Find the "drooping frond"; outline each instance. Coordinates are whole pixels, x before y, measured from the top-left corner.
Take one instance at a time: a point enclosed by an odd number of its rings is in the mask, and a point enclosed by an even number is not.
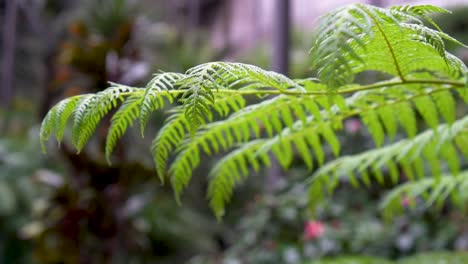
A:
[[[329,145],[335,155],[339,154],[340,144],[336,134],[341,128],[343,119],[353,116],[361,116],[364,123],[368,128],[378,146],[383,143],[385,135],[392,137],[396,134],[399,125],[405,129],[411,138],[417,133],[415,112],[410,104],[412,100],[420,114],[426,117],[426,123],[435,128],[439,124],[437,108],[449,123],[454,119],[454,103],[449,90],[445,87],[439,86],[429,89],[420,85],[408,85],[404,87],[397,86],[359,92],[350,97],[345,99],[340,106],[333,107],[331,111],[315,109],[318,113],[309,115],[305,120],[300,115],[296,115],[297,121],[291,123],[275,136],[256,141],[256,145],[248,143],[240,147],[243,151],[229,154],[232,160],[244,160],[247,165],[254,166],[263,159],[265,152],[272,151],[283,168],[287,169],[297,152],[308,167],[312,170],[314,161],[320,166],[324,161],[324,148],[325,142]],[[216,166],[217,170],[210,173],[217,178],[236,178],[250,173],[245,170],[232,170],[232,165],[224,161]],[[307,106],[314,103],[313,99],[304,101],[296,100],[291,106],[291,114],[295,113],[292,106],[298,107]],[[229,179],[219,180],[218,186],[223,183],[230,184],[223,189],[227,189],[233,181]],[[257,153],[252,158],[246,156],[251,153]],[[230,195],[226,193],[222,200],[226,200]],[[210,198],[216,199],[223,195],[219,194]],[[404,96],[405,100],[395,100]],[[222,201],[212,201],[213,205]],[[282,113],[282,117],[291,115]],[[426,110],[432,115],[426,115]],[[253,133],[246,133],[247,137]],[[241,143],[244,141],[237,141],[234,143]],[[210,132],[215,133],[211,128]],[[209,135],[208,131],[204,135]],[[435,103],[444,101],[444,103]]]
[[[164,103],[164,97],[160,94],[165,94],[170,102],[173,102],[173,96],[167,91],[174,89],[175,83],[179,80],[185,76],[183,74],[173,73],[159,73],[149,82],[147,86],[141,103],[139,116],[140,124],[140,128],[142,136],[144,135],[144,130],[152,112],[163,107]]]
[[[154,140],[152,146],[152,153],[155,158],[156,168],[158,173],[162,178],[166,173],[166,166],[168,161],[169,155],[182,146],[183,142],[190,142],[194,136],[190,132],[191,127],[189,122],[182,107],[178,107],[170,111],[170,115]],[[212,108],[221,116],[225,116],[232,112],[238,111],[245,106],[245,100],[241,95],[231,94],[228,96],[218,98]]]
[[[312,114],[320,118],[320,111],[319,104],[326,104],[327,100],[324,86],[319,84],[312,84],[306,88],[302,87],[300,88],[292,87],[286,90],[285,93],[292,91],[302,94],[302,90],[309,89],[322,94],[322,98],[316,102],[316,98],[309,96],[289,96],[285,94],[273,98],[244,108],[240,110],[223,120],[211,123],[201,127],[193,136],[187,138],[181,144],[177,150],[178,153],[169,170],[173,186],[177,196],[188,183],[191,177],[193,171],[199,164],[201,159],[201,155],[211,155],[223,151],[227,151],[239,143],[244,143],[263,136],[271,137],[281,132],[283,128],[294,125],[293,124],[296,119],[305,121],[308,114]],[[251,86],[239,90],[241,91],[247,91]],[[220,100],[216,100],[218,106],[219,104]]]
[[[319,201],[323,192],[316,192],[316,190],[325,188],[331,193],[336,187],[340,180],[345,179],[355,185],[359,185],[359,182],[369,185],[371,181],[370,174],[374,177],[376,182],[383,183],[384,179],[382,171],[385,166],[393,182],[396,183],[400,177],[400,173],[397,167],[399,165],[408,179],[412,180],[424,177],[426,173],[424,166],[424,161],[427,161],[430,166],[431,172],[435,179],[440,179],[441,170],[440,160],[445,160],[452,174],[457,175],[460,169],[459,160],[457,152],[457,147],[461,152],[466,152],[465,148],[466,130],[468,126],[468,116],[457,121],[451,125],[447,124],[440,125],[437,129],[424,132],[412,139],[405,139],[398,142],[379,149],[374,149],[355,155],[342,157],[327,164],[318,170],[311,178],[311,190],[314,190],[312,194],[314,201]]]
[[[252,90],[269,89],[271,88],[281,90],[291,87],[301,87],[290,79],[278,73],[267,71],[252,65],[237,63],[213,62],[197,66],[188,70],[185,75],[177,75],[177,81],[171,80],[172,82],[166,80],[164,90],[168,90],[169,85],[180,87],[183,92],[182,97],[183,106],[190,129],[192,132],[199,126],[212,118],[212,108],[221,115],[224,116],[230,112],[230,108],[237,112],[244,104],[244,100],[242,96],[229,91],[230,90]],[[214,95],[212,89],[217,91],[221,88],[226,96],[220,96]],[[159,75],[150,82],[149,86],[154,86],[161,79]],[[154,89],[148,89],[149,92],[153,91],[152,98],[148,98],[148,103],[155,100]],[[167,75],[172,74],[172,79],[176,76],[171,73],[164,73]],[[162,86],[158,85],[158,90]],[[146,122],[142,122],[143,127]],[[142,110],[142,116],[145,116]]]
[[[79,95],[61,101],[50,110],[44,119],[41,126],[40,137],[42,150],[45,151],[45,142],[55,131],[56,138],[58,142],[61,142],[64,133],[67,126],[67,122],[75,109],[78,102],[84,97],[89,95]]]
[[[110,163],[110,157],[114,148],[115,148],[118,139],[122,137],[126,131],[128,127],[133,125],[134,120],[138,118],[138,112],[142,103],[142,98],[141,94],[134,94],[126,99],[122,105],[113,116],[111,122],[106,140],[105,149],[105,154],[108,162]]]
[[[343,120],[352,116],[361,116],[365,124],[374,138],[377,145],[380,147],[386,134],[391,138],[396,134],[399,125],[405,129],[411,138],[417,133],[415,112],[410,103],[413,102],[420,114],[426,117],[426,123],[430,126],[435,128],[439,123],[438,116],[438,108],[449,123],[454,119],[455,105],[450,93],[450,89],[440,86],[435,86],[430,89],[422,85],[414,85],[387,87],[390,83],[385,82],[381,84],[384,88],[358,92],[342,101],[340,106],[336,105],[330,111],[324,110],[320,111],[316,103],[324,102],[325,98],[314,98],[309,96],[307,100],[300,98],[287,101],[290,108],[282,107],[283,111],[290,111],[281,114],[282,118],[287,117],[291,120],[296,119],[296,121],[290,121],[275,137],[269,132],[269,138],[264,141],[261,151],[267,151],[272,150],[277,156],[284,168],[288,167],[293,155],[292,146],[296,147],[306,164],[312,169],[313,160],[308,150],[314,150],[317,161],[319,165],[323,163],[324,159],[322,139],[329,144],[335,155],[339,155],[340,145],[336,133],[341,129]],[[309,109],[309,113],[300,109]],[[396,100],[402,97],[406,100]]]
[[[177,195],[179,195],[183,189],[188,183],[192,175],[193,170],[197,167],[201,159],[202,151],[206,154],[213,154],[222,150],[226,151],[237,142],[246,142],[256,135],[260,137],[260,124],[257,120],[265,120],[272,123],[271,119],[276,119],[280,131],[281,127],[277,111],[289,103],[285,101],[281,105],[281,97],[275,97],[273,99],[245,108],[231,116],[228,119],[208,124],[200,129],[196,134],[191,137],[187,137],[178,148],[178,153],[169,170],[173,186]],[[260,111],[262,107],[266,111]],[[261,116],[260,112],[264,113]]]
[[[398,216],[406,207],[414,207],[421,203],[425,208],[435,206],[440,207],[447,200],[451,200],[453,204],[462,208],[465,203],[468,199],[468,194],[465,189],[468,188],[468,170],[455,175],[444,175],[440,177],[430,177],[419,180],[407,182],[390,191],[382,202],[381,207],[383,208],[384,216],[387,218]]]
[[[210,205],[218,218],[224,215],[224,207],[229,200],[236,185],[242,183],[250,171],[249,169],[251,166],[256,173],[262,166],[270,166],[270,159],[268,154],[264,153],[259,156],[254,152],[257,149],[261,146],[262,140],[254,140],[231,152],[218,162],[216,166],[212,170],[210,174],[210,183],[208,189],[208,198],[210,201]]]
[[[216,214],[220,216],[236,185],[244,181],[250,173],[270,164],[272,156],[287,170],[296,157],[300,157],[311,171],[319,169],[314,175],[311,189],[314,199],[320,199],[324,185],[331,191],[340,179],[347,178],[354,183],[371,183],[371,176],[382,183],[386,170],[396,182],[400,167],[410,179],[425,176],[424,164],[429,164],[433,175],[440,175],[444,170],[439,159],[445,160],[452,174],[456,174],[460,167],[456,151],[467,152],[461,145],[467,142],[463,132],[467,118],[457,119],[457,97],[468,103],[468,70],[462,61],[446,51],[444,41],[460,43],[441,31],[429,16],[446,10],[432,6],[399,6],[386,9],[360,4],[353,4],[334,11],[322,19],[311,54],[319,79],[313,78],[294,80],[280,74],[242,63],[212,62],[196,66],[183,73],[158,73],[143,89],[115,84],[100,93],[82,95],[66,99],[53,107],[43,120],[40,140],[44,142],[55,133],[57,140],[62,140],[68,119],[72,119],[72,142],[79,152],[94,132],[100,120],[114,108],[119,108],[112,116],[106,143],[106,155],[108,159],[117,141],[135,120],[139,119],[142,135],[152,113],[159,109],[167,112],[168,116],[153,141],[151,148],[158,174],[162,179],[169,178],[178,199],[199,165],[211,156],[220,154],[224,156],[209,173],[208,199]],[[379,148],[354,156],[342,157],[322,167],[330,151],[336,156],[340,156],[342,121],[351,118],[360,118]],[[389,79],[366,85],[353,83],[355,75],[365,71],[379,71],[390,75]],[[405,132],[408,138],[390,145],[401,130]],[[420,134],[423,125],[433,129]],[[425,26],[424,21],[433,24],[434,29]]]
[[[101,119],[112,109],[117,107],[117,106],[125,97],[134,92],[138,92],[140,89],[116,84],[116,85],[94,95],[84,97],[78,103],[73,114],[74,117],[72,131],[72,142],[79,152],[84,146],[92,135]]]
[[[63,136],[69,119],[72,116],[73,112],[80,100],[81,96],[75,96],[64,100],[60,102],[56,105],[56,121],[55,130],[56,138],[58,142],[62,141]]]
[[[161,181],[164,182],[164,176],[166,173],[166,167],[170,153],[172,153],[174,149],[178,147],[185,137],[187,132],[190,130],[190,126],[182,108],[183,107],[176,107],[170,111],[170,116],[166,119],[165,123],[153,141],[151,149],[152,154],[154,158],[156,169]]]

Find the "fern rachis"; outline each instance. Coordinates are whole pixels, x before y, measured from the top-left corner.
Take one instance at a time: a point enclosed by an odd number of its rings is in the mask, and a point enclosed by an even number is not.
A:
[[[356,175],[361,174],[359,181],[369,183],[372,175],[378,183],[383,181],[382,170],[386,169],[394,180],[399,167],[416,180],[426,174],[424,163],[430,164],[434,178],[443,173],[439,159],[446,160],[451,174],[464,177],[458,158],[458,151],[467,154],[463,146],[467,141],[466,118],[455,115],[458,97],[468,102],[467,84],[468,69],[460,60],[445,50],[444,40],[462,44],[441,31],[429,15],[447,10],[432,6],[398,6],[386,9],[360,4],[355,4],[338,9],[323,18],[311,51],[312,63],[317,70],[319,79],[291,79],[283,75],[241,63],[213,62],[197,66],[184,73],[159,73],[143,89],[115,84],[100,93],[76,96],[58,103],[43,120],[40,139],[43,143],[55,132],[57,140],[61,142],[68,120],[72,119],[72,142],[80,151],[94,131],[101,118],[113,108],[119,108],[113,116],[106,145],[106,155],[109,159],[116,142],[135,121],[139,119],[142,134],[151,113],[171,103],[181,104],[168,111],[169,117],[153,141],[152,149],[157,171],[163,181],[168,176],[178,198],[190,180],[194,171],[204,157],[223,152],[224,156],[209,173],[208,199],[216,214],[221,216],[234,187],[250,174],[250,168],[256,170],[271,164],[269,152],[273,154],[283,167],[288,168],[296,152],[311,171],[317,168],[310,180],[312,204],[321,198],[324,186],[331,192],[340,179],[347,178],[357,183]],[[360,117],[375,141],[377,148],[354,156],[341,157],[322,166],[325,160],[324,146],[328,144],[335,155],[339,157],[341,144],[337,136],[344,120],[351,117]],[[390,74],[390,79],[367,85],[353,83],[356,74],[370,70]],[[406,131],[408,138],[391,144],[400,126]],[[430,130],[422,133],[415,114],[420,114]],[[253,95],[260,98],[259,102],[248,105],[244,97]],[[430,22],[436,29],[424,26],[423,21]],[[411,194],[411,183],[403,190]],[[445,198],[446,192],[436,191]],[[431,183],[437,191],[437,181]]]

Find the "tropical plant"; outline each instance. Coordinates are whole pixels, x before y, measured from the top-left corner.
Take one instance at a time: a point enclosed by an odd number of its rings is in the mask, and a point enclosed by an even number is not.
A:
[[[398,207],[392,198],[403,195],[426,197],[429,205],[448,196],[459,202],[463,197],[450,186],[460,186],[467,174],[461,168],[458,151],[468,156],[466,149],[468,119],[457,114],[458,98],[468,101],[467,84],[468,69],[458,58],[446,51],[444,41],[462,44],[442,31],[429,15],[450,11],[431,5],[395,6],[387,9],[361,4],[354,4],[337,9],[323,17],[310,53],[318,78],[295,79],[251,65],[226,62],[212,62],[196,66],[183,73],[162,72],[155,75],[144,89],[112,83],[110,88],[95,94],[85,94],[67,98],[54,106],[43,120],[40,136],[43,143],[54,134],[58,142],[62,141],[68,120],[72,119],[71,141],[79,153],[93,134],[102,118],[112,112],[112,117],[105,148],[110,163],[115,143],[138,118],[142,135],[152,113],[158,110],[167,110],[168,117],[152,143],[151,151],[160,181],[170,180],[178,202],[182,192],[188,185],[194,171],[207,156],[224,154],[209,173],[208,199],[216,215],[221,217],[235,186],[245,180],[249,174],[271,164],[274,156],[285,170],[290,167],[294,157],[299,156],[313,173],[309,180],[311,209],[328,192],[332,192],[341,180],[349,180],[353,185],[368,184],[373,180],[379,183],[399,181],[400,169],[415,183],[409,183],[391,193],[385,204],[391,209]],[[376,148],[356,155],[340,157],[323,166],[329,149],[337,157],[340,153],[340,141],[338,136],[345,120],[352,117],[361,119],[374,139]],[[354,83],[356,75],[370,71],[380,72],[387,77],[383,80],[370,84]],[[396,141],[399,129],[406,132],[407,138]],[[447,164],[447,176],[443,176],[445,169],[441,160]],[[167,103],[177,104],[175,108],[166,108]],[[425,124],[418,122],[417,114],[421,115]],[[253,104],[250,96],[261,99]],[[425,26],[423,22],[428,22],[431,27]],[[424,132],[424,125],[430,128]]]
[[[460,264],[468,262],[468,255],[465,253],[459,253],[455,254],[446,252],[430,252],[428,253],[424,253],[405,258],[395,262],[391,262],[381,258],[369,257],[356,256],[348,257],[342,257],[334,259],[319,261],[310,262],[310,264],[375,264],[386,264],[397,263],[404,264],[435,263]]]

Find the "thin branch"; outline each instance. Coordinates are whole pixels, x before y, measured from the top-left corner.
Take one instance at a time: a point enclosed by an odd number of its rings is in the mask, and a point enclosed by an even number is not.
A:
[[[379,89],[379,88],[410,84],[427,84],[448,85],[461,88],[465,87],[465,83],[462,81],[447,80],[427,79],[408,79],[406,80],[384,81],[373,84],[354,87],[346,89],[339,90],[333,94],[343,95],[350,94],[361,91]],[[214,89],[211,91],[215,94],[226,94],[249,95],[289,95],[308,96],[306,95],[315,96],[330,96],[330,91],[312,91],[288,90],[245,90],[223,89]],[[160,92],[166,94],[179,95],[185,93],[187,89],[176,89],[172,90],[166,90]],[[133,91],[131,92],[125,92],[119,94],[125,96],[137,93]],[[138,88],[142,90],[137,92],[144,93],[145,88]]]

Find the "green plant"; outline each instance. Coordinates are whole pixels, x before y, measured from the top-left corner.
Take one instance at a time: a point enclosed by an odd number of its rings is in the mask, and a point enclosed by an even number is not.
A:
[[[448,181],[459,181],[466,173],[461,173],[457,147],[466,156],[464,144],[468,138],[466,131],[467,117],[458,119],[455,95],[467,102],[467,68],[459,59],[446,51],[444,40],[463,45],[440,30],[429,16],[434,13],[444,13],[449,11],[432,5],[410,6],[396,6],[386,9],[360,4],[353,4],[336,10],[323,18],[311,50],[312,66],[317,70],[318,78],[294,79],[247,64],[220,62],[203,64],[190,69],[185,73],[158,73],[144,89],[117,84],[99,93],[74,96],[60,102],[49,111],[42,124],[41,135],[43,143],[54,133],[58,142],[62,141],[68,120],[73,119],[71,141],[80,152],[94,132],[101,119],[115,108],[108,133],[106,145],[106,154],[109,161],[116,142],[135,121],[139,119],[142,134],[151,114],[157,110],[164,110],[168,102],[178,104],[169,110],[166,122],[154,139],[151,150],[156,164],[156,170],[162,182],[169,177],[178,201],[181,193],[188,184],[193,172],[206,156],[225,153],[209,173],[208,199],[217,216],[223,215],[225,205],[231,196],[235,185],[243,181],[250,174],[250,168],[257,171],[273,162],[270,153],[287,169],[296,155],[301,157],[311,171],[324,163],[328,147],[336,157],[340,152],[339,132],[345,119],[359,116],[374,139],[377,148],[357,155],[338,158],[315,171],[310,182],[310,201],[312,205],[321,199],[326,191],[333,191],[340,179],[346,178],[356,185],[370,183],[372,177],[378,182],[385,182],[387,173],[394,182],[398,182],[400,167],[410,179],[419,180],[429,172],[423,165],[428,164],[433,176],[433,194],[428,202],[444,198],[447,193],[456,194],[450,190],[441,192],[438,184]],[[388,79],[367,85],[353,83],[355,75],[368,71],[383,72]],[[442,177],[441,158],[447,162],[451,177]],[[392,144],[401,126],[408,138]],[[417,119],[418,112],[431,130],[419,133],[424,129]],[[246,96],[257,96],[261,101],[247,105]],[[405,186],[405,193],[412,194],[419,184]],[[423,25],[423,20],[429,22],[435,29]],[[439,115],[447,122],[441,125]]]
[[[310,264],[374,264],[388,264],[392,263],[407,264],[412,264],[429,263],[440,264],[444,263],[449,264],[460,264],[468,262],[468,255],[465,253],[434,252],[433,252],[424,253],[401,259],[401,260],[393,262],[380,258],[368,257],[361,256],[343,257],[332,259],[317,261],[310,262]]]

